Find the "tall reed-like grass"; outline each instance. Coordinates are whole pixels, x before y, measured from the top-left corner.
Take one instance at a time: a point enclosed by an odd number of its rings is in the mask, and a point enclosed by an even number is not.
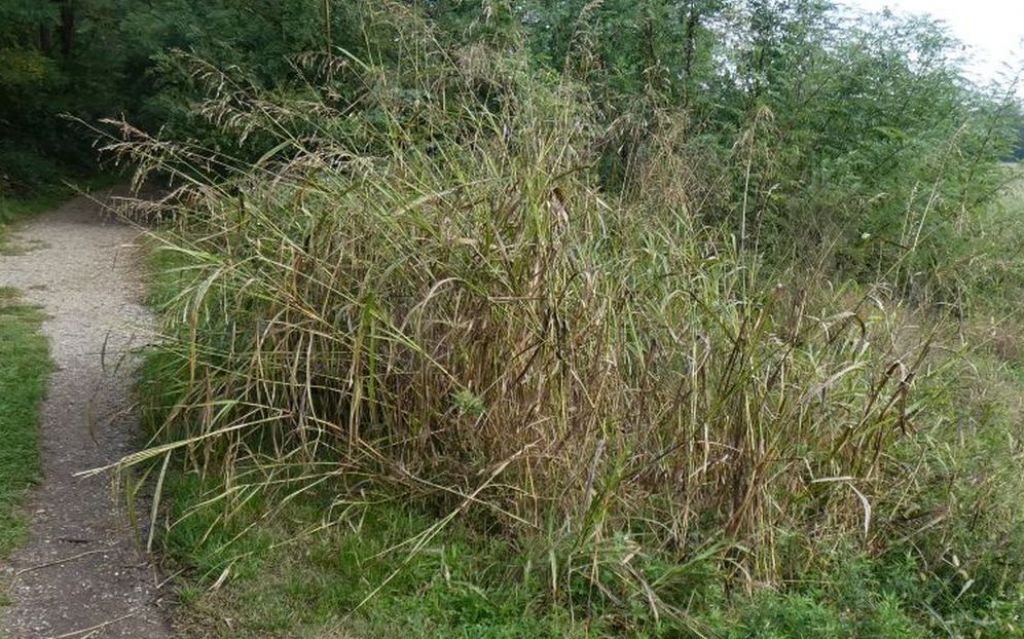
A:
[[[480,48],[442,55],[440,50],[410,56],[424,81],[395,103],[396,78],[368,65],[358,70],[364,89],[359,124],[321,100],[284,102],[216,80],[219,91],[203,109],[215,123],[276,141],[273,152],[251,164],[139,136],[119,149],[176,177],[178,232],[160,235],[181,285],[164,303],[163,412],[151,449],[124,460],[130,465],[152,458],[218,479],[225,518],[256,493],[269,492],[286,501],[323,487],[337,492],[339,506],[370,494],[396,494],[446,515],[424,540],[455,516],[466,515],[485,530],[531,547],[551,549],[550,581],[556,593],[582,575],[614,599],[616,584],[640,584],[644,599],[662,611],[683,600],[687,566],[711,559],[747,585],[792,579],[815,560],[815,549],[853,545],[877,552],[920,532],[906,508],[933,487],[914,456],[945,423],[925,417],[945,361],[931,353],[934,336],[880,287],[832,286],[811,265],[769,275],[739,240],[704,224],[703,207],[715,199],[711,168],[668,129],[637,154],[622,193],[601,189],[593,168],[607,138],[577,87],[500,63]],[[637,557],[665,558],[678,567],[652,576]],[[220,173],[216,182],[202,179],[196,161]]]

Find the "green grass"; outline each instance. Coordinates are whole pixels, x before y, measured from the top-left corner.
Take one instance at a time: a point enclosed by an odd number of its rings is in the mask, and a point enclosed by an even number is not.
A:
[[[411,512],[395,504],[353,504],[329,528],[312,533],[332,507],[329,496],[308,497],[284,510],[272,521],[262,520],[263,506],[255,500],[233,514],[229,524],[221,527],[224,510],[216,505],[202,509],[173,528],[165,540],[168,552],[190,570],[180,591],[182,607],[179,613],[188,637],[230,637],[234,639],[282,637],[350,637],[380,638],[471,637],[500,639],[587,636],[582,625],[573,623],[570,612],[544,606],[542,584],[523,578],[527,553],[520,553],[505,543],[472,537],[467,531],[456,529],[445,532],[412,556],[401,544],[434,524],[431,518]],[[178,507],[193,506],[201,494],[197,480],[178,480],[172,488]],[[258,530],[232,542],[246,526],[259,522]],[[228,579],[225,585],[210,589],[222,575]]]
[[[47,341],[40,331],[42,315],[38,309],[18,303],[15,292],[10,289],[0,289],[0,441],[4,442],[0,450],[0,558],[5,556],[25,537],[26,521],[19,507],[22,494],[39,478],[39,462],[37,434],[40,404],[44,396],[50,365]]]
[[[209,496],[198,479],[177,477],[168,488],[176,503],[171,516],[190,514],[173,527],[164,540],[166,553],[183,572],[179,579],[179,623],[186,639],[331,639],[442,639],[450,637],[485,639],[597,637],[763,639],[915,639],[935,636],[923,610],[913,604],[926,588],[911,558],[899,558],[883,563],[836,551],[827,569],[808,576],[805,584],[790,589],[727,593],[714,584],[713,571],[691,585],[693,605],[684,618],[651,620],[642,601],[633,602],[631,614],[601,603],[601,597],[579,581],[568,593],[551,592],[549,564],[533,550],[477,534],[456,524],[411,555],[407,543],[429,529],[437,520],[394,503],[335,504],[326,492],[308,495],[267,517],[270,507],[257,497],[236,508],[214,503],[195,508]],[[1007,620],[1016,620],[1024,609],[1019,602],[1003,611],[969,611],[964,614],[971,628],[993,627],[997,632],[976,636],[1017,637]]]

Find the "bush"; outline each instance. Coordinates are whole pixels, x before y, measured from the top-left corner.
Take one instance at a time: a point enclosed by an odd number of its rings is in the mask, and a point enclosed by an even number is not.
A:
[[[646,139],[618,191],[606,191],[595,171],[609,134],[581,86],[477,45],[450,51],[435,48],[424,25],[397,69],[363,67],[362,121],[354,122],[313,93],[294,100],[277,92],[216,94],[198,110],[224,131],[272,141],[275,151],[253,165],[145,137],[118,147],[144,164],[177,174],[182,231],[166,248],[180,260],[181,290],[166,303],[165,419],[151,448],[126,462],[172,456],[205,477],[221,477],[225,516],[257,492],[285,501],[327,481],[340,494],[398,492],[441,519],[409,544],[420,548],[460,514],[523,549],[541,546],[553,599],[617,601],[626,620],[635,606],[679,621],[696,597],[712,605],[721,584],[781,585],[823,568],[825,550],[843,544],[853,556],[882,556],[916,543],[923,570],[936,570],[948,557],[945,541],[984,497],[969,490],[925,536],[913,526],[933,514],[949,468],[962,463],[940,411],[949,401],[954,359],[933,351],[941,335],[920,312],[900,303],[887,285],[826,285],[827,274],[804,263],[779,272],[706,221],[720,218],[703,207],[731,202],[730,185],[689,189],[707,175],[730,173],[743,154],[706,167],[700,145],[679,143],[678,128],[666,126]],[[751,613],[751,627],[787,635],[809,619],[827,634],[845,621],[796,593]],[[880,600],[874,628],[915,636],[893,603]],[[1005,591],[997,586],[984,601],[998,601]]]
[[[57,162],[28,150],[11,148],[0,145],[0,195],[6,195],[25,196],[46,191],[59,184],[64,171]]]
[[[1001,174],[989,160],[1002,135],[994,104],[963,89],[940,55],[944,40],[928,27],[891,47],[870,31],[840,32],[832,21],[793,22],[798,45],[780,47],[776,66],[720,89],[735,109],[709,127],[693,122],[700,109],[668,106],[659,92],[620,87],[611,101],[593,77],[539,66],[501,19],[463,43],[406,5],[362,5],[368,42],[382,43],[380,56],[296,60],[298,81],[272,84],[180,54],[164,60],[185,81],[178,89],[207,92],[178,123],[199,139],[159,139],[119,123],[128,140],[111,145],[147,170],[169,174],[177,190],[167,199],[180,226],[161,240],[176,283],[161,288],[166,338],[157,360],[153,448],[125,459],[126,466],[164,458],[162,476],[178,468],[207,493],[187,496],[174,521],[224,509],[204,537],[232,540],[255,502],[274,510],[323,489],[342,502],[396,499],[434,522],[401,544],[414,557],[460,518],[475,535],[499,539],[521,556],[522,579],[547,605],[586,609],[620,634],[751,636],[924,636],[942,628],[968,634],[1012,626],[1019,609],[1015,584],[1022,574],[1014,451],[999,444],[1019,437],[1012,421],[986,402],[978,389],[1006,372],[972,365],[945,308],[966,316],[964,292],[982,281],[940,266],[945,258],[970,254],[960,226],[994,194]],[[869,76],[882,87],[846,87],[852,98],[800,107],[797,54],[816,55],[818,89]],[[847,52],[867,50],[854,77],[842,73]],[[846,117],[859,124],[834,132],[829,122]],[[922,117],[929,131],[898,128]]]

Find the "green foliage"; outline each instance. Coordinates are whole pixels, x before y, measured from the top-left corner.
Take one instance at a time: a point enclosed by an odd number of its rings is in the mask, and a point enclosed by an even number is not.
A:
[[[890,15],[863,16],[849,22],[829,2],[714,2],[695,0],[684,3],[656,2],[558,3],[548,11],[544,2],[525,10],[531,33],[552,60],[563,61],[600,99],[608,121],[640,122],[612,142],[621,165],[640,152],[659,121],[656,111],[684,106],[691,140],[707,138],[735,157],[728,211],[716,213],[750,245],[779,256],[819,254],[825,244],[836,268],[867,279],[896,267],[913,272],[933,270],[948,244],[959,239],[951,226],[991,193],[993,160],[1006,156],[1012,146],[1017,115],[1011,98],[980,94],[959,75],[958,45],[938,25],[922,19],[897,19]]]
[[[28,44],[37,36],[39,27],[49,28],[55,26],[58,20],[58,4],[53,2],[37,2],[30,0],[9,0],[0,7],[0,25],[4,25],[0,33],[0,46],[8,47]]]
[[[11,147],[0,143],[0,198],[5,200],[13,196],[24,198],[33,195],[40,195],[53,188],[59,181],[64,172],[61,166],[52,159],[18,147]],[[0,217],[0,223],[11,221]]]
[[[507,577],[523,569],[508,544],[484,541],[466,531],[450,531],[410,558],[402,543],[430,526],[430,519],[389,503],[339,504],[325,491],[316,491],[287,506],[280,519],[233,544],[232,539],[259,518],[266,504],[256,497],[225,526],[219,524],[223,511],[218,503],[209,503],[169,531],[166,544],[173,557],[195,571],[191,588],[184,593],[183,622],[187,636],[209,636],[211,630],[239,638],[275,636],[325,637],[334,635],[388,638],[415,638],[464,636],[494,639],[583,637],[586,630],[560,611],[540,609],[533,589],[511,583]],[[191,505],[207,493],[194,477],[174,478],[178,509]],[[340,511],[341,520],[323,530],[314,530],[326,511]],[[224,574],[232,576],[232,585],[211,593],[204,589]],[[225,621],[225,610],[231,611],[230,626]]]
[[[28,89],[37,89],[56,83],[58,74],[58,69],[51,59],[35,51],[28,51],[17,49],[7,49],[0,52],[0,85],[6,92],[16,92]]]
[[[123,3],[112,0],[83,0],[75,2],[44,2],[14,0],[5,3],[0,22],[0,137],[3,141],[0,165],[1,188],[25,195],[53,186],[49,173],[58,171],[43,171],[33,174],[33,169],[45,163],[63,172],[75,172],[94,165],[95,161],[90,139],[79,126],[58,116],[65,115],[91,122],[99,116],[130,108],[131,100],[121,85],[122,75],[118,68],[120,52],[113,28],[108,30],[109,19]],[[21,162],[29,156],[39,159],[27,166]]]

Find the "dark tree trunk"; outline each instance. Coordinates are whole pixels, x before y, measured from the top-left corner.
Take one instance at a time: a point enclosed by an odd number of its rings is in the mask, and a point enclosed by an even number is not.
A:
[[[691,77],[696,45],[695,41],[701,17],[699,7],[694,3],[690,5],[685,27],[684,64],[684,72],[686,80],[689,81]]]
[[[39,32],[38,45],[41,52],[48,55],[52,50],[53,45],[52,40],[52,25],[48,23],[39,24]]]
[[[700,25],[701,13],[696,0],[690,3],[685,26],[684,43],[683,80],[683,99],[684,105],[689,105],[691,98],[691,91],[693,80],[693,69],[696,47],[697,30]]]
[[[62,0],[60,10],[60,27],[61,53],[66,58],[70,57],[74,46],[75,34],[75,14],[73,0]]]

